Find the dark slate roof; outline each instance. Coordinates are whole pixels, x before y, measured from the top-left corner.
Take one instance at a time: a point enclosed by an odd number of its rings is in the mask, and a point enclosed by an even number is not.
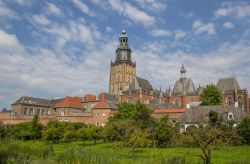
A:
[[[171,94],[176,95],[182,95],[184,93],[187,95],[191,94],[195,94],[195,92],[196,94],[195,89],[192,79],[188,78],[182,78],[178,80],[177,80],[174,86],[173,93]]]
[[[181,118],[181,121],[179,121],[183,124],[190,124],[205,123],[209,121],[209,113],[210,111],[214,111],[218,113],[219,114],[219,118],[222,117],[224,122],[226,122],[227,121],[228,113],[232,112],[233,113],[234,121],[239,122],[241,121],[246,114],[245,113],[242,109],[233,107],[234,106],[230,106],[224,105],[226,106],[220,105],[216,105],[214,106],[201,106],[193,107],[189,109],[186,109]]]
[[[240,90],[240,87],[237,80],[235,79],[237,78],[231,77],[227,78],[222,78],[218,80],[217,85],[220,91],[236,90]]]
[[[149,94],[151,90],[153,90],[152,86],[149,82],[148,80],[138,77],[136,77],[130,85],[129,90],[137,90],[141,88],[142,91],[147,91]]]
[[[100,94],[100,95],[104,96],[101,98],[105,98],[102,100],[108,103],[116,103],[114,104],[118,103],[119,99],[117,96],[118,95],[112,95],[108,93],[104,92]]]
[[[63,99],[58,99],[48,100],[50,99],[37,98],[25,96],[22,96],[22,97],[15,101],[12,105],[21,104],[31,105],[40,106],[44,106],[49,107],[53,106],[61,100]]]
[[[155,98],[157,99],[152,99],[154,100],[150,101],[149,106],[154,109],[178,109],[181,107],[175,104],[165,102],[161,102],[159,98]]]

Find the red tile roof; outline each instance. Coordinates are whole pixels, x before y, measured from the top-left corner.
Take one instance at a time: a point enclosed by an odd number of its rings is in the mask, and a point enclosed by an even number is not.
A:
[[[158,114],[163,113],[182,113],[186,110],[182,109],[156,109],[155,108],[154,113],[160,113]]]
[[[95,101],[96,100],[96,96],[95,95],[87,94],[84,96],[84,100],[85,102],[90,101]]]
[[[56,106],[60,108],[74,108],[83,109],[83,106],[81,102],[81,97],[65,97],[64,99],[59,102]]]

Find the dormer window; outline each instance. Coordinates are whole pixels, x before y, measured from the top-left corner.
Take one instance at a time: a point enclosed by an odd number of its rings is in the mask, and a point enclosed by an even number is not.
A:
[[[230,112],[228,114],[227,120],[228,118],[228,121],[235,119],[234,118],[233,114],[234,113]]]

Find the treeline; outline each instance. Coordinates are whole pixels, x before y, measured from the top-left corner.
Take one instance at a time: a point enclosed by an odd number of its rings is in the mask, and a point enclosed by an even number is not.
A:
[[[185,133],[179,134],[179,124],[170,124],[167,115],[159,119],[155,119],[151,115],[153,111],[146,105],[139,103],[133,104],[125,103],[118,106],[118,112],[114,114],[114,116],[109,118],[108,126],[102,127],[91,125],[87,125],[83,123],[79,123],[61,122],[53,120],[49,121],[46,125],[42,125],[39,121],[38,116],[35,116],[32,121],[22,123],[15,125],[5,125],[0,122],[0,139],[39,140],[51,141],[55,143],[77,141],[77,140],[82,141],[92,140],[94,144],[98,140],[103,139],[104,142],[109,141],[122,141],[118,143],[124,146],[139,147],[165,147],[188,146],[196,146],[195,142],[190,142],[192,137],[191,132],[198,129],[202,129],[202,125],[198,128],[193,126],[189,127]],[[235,129],[233,126],[233,122],[224,122],[218,118],[218,114],[215,112],[210,112],[209,117],[210,120],[207,127],[214,128],[224,134],[219,140],[223,139],[222,143],[233,144],[250,144],[250,118],[248,115]]]

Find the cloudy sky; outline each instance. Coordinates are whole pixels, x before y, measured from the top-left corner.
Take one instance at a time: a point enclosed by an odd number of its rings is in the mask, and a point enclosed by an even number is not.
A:
[[[180,77],[179,72],[181,64],[185,64],[187,71],[187,77],[192,78],[196,87],[210,83],[216,83],[219,78],[234,76],[238,79],[241,87],[250,90],[250,1],[225,1],[211,0],[207,1],[193,0],[129,0],[125,1],[119,0],[21,0],[0,0],[0,110],[4,107],[10,108],[12,102],[23,95],[46,98],[57,98],[67,96],[81,96],[87,93],[97,94],[103,91],[108,91],[109,71],[110,61],[115,58],[115,51],[118,45],[118,39],[122,26],[126,29],[132,51],[132,57],[137,65],[137,75],[149,80],[155,88],[164,90],[169,87],[173,88],[174,82]]]

